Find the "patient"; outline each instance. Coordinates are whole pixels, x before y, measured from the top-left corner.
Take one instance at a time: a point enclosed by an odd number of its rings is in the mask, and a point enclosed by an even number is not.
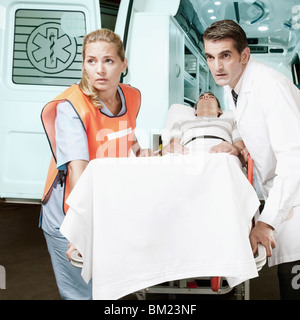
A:
[[[187,106],[175,104],[169,110],[167,122],[172,123],[167,134],[167,138],[164,142],[164,147],[162,151],[163,156],[169,153],[186,154],[196,151],[201,148],[212,153],[225,152],[237,156],[243,165],[246,165],[241,153],[245,146],[237,129],[236,121],[233,116],[229,112],[222,113],[218,99],[210,92],[205,92],[199,97],[194,110]],[[180,114],[180,118],[178,120],[178,114]]]

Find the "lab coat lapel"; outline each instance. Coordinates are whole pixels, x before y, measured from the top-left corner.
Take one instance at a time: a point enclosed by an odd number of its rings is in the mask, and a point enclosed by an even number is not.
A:
[[[250,60],[244,72],[242,83],[238,98],[236,111],[235,113],[238,125],[248,108],[251,108],[251,104],[253,104],[253,95],[252,93],[254,85],[254,79],[253,75],[255,72],[255,70],[253,62],[253,58],[250,58]]]

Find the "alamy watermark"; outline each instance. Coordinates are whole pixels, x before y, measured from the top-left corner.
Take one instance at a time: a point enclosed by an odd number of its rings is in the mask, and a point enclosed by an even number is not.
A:
[[[292,269],[292,274],[297,274],[293,277],[292,282],[292,288],[295,290],[299,290],[300,288],[300,265],[295,265]]]
[[[6,271],[4,267],[0,265],[0,290],[2,289],[6,289]]]

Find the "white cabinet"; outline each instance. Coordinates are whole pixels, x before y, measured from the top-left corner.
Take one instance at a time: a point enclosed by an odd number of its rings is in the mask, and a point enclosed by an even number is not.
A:
[[[185,60],[184,69],[184,97],[185,103],[187,103],[191,105],[194,105],[199,95],[199,73],[198,71],[199,61],[197,57],[197,53],[192,49],[191,45],[187,39],[186,37],[185,39],[184,52],[184,62]]]
[[[164,126],[167,113],[171,105],[175,103],[194,105],[199,95],[201,89],[208,85],[208,73],[205,69],[205,63],[196,47],[192,44],[174,18],[170,15],[146,12],[136,12],[133,17],[128,40],[128,45],[126,54],[128,59],[128,75],[124,78],[124,82],[132,85],[140,90],[142,95],[142,105],[137,120],[137,127],[136,134],[142,147],[150,147],[155,149],[158,143],[157,140],[160,133]]]
[[[175,103],[183,103],[184,91],[183,80],[184,82],[184,35],[183,33],[174,22],[173,19],[170,19],[170,25],[169,44],[170,42],[169,55],[170,62],[169,84],[170,84],[169,91],[170,96],[169,103],[169,107]]]
[[[200,94],[204,92],[209,91],[210,86],[210,82],[209,71],[208,67],[203,57],[199,62],[199,92]]]

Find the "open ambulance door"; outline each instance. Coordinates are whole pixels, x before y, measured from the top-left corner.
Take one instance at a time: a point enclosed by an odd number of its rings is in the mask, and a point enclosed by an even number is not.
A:
[[[101,27],[99,1],[95,0],[76,1],[72,0],[57,1],[49,0],[38,1],[24,0],[2,0],[0,6],[0,151],[0,201],[38,202],[41,198],[51,155],[49,145],[42,126],[40,114],[45,104],[56,96],[69,86],[80,80],[81,76],[82,54],[81,56],[83,38],[85,34]]]

